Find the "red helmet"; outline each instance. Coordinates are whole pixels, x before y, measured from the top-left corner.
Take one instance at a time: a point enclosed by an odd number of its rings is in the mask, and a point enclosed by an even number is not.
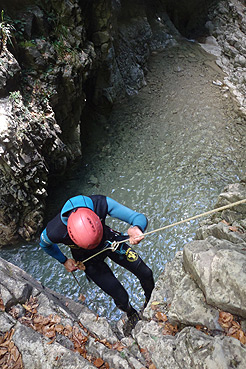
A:
[[[99,217],[89,208],[79,208],[70,214],[68,219],[67,226],[68,232],[70,237],[76,245],[85,249],[93,249],[98,246],[98,245],[102,239],[103,233],[103,227]]]

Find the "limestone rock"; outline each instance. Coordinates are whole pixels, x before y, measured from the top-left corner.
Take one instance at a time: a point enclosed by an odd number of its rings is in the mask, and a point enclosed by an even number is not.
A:
[[[245,287],[246,283],[245,271],[246,265],[246,253],[244,244],[234,244],[228,241],[222,240],[217,240],[213,238],[209,238],[204,241],[194,241],[184,246],[184,267],[193,277],[203,292],[207,303],[213,306],[240,316],[246,318],[246,311],[244,302],[246,297],[246,291]]]
[[[12,54],[6,49],[4,48],[0,54],[0,97],[5,97],[10,91],[14,91],[16,88],[19,81],[21,68],[19,64]]]
[[[106,319],[99,317],[84,306],[60,295],[43,286],[29,275],[17,267],[0,258],[0,308],[4,307],[5,311],[0,310],[0,335],[14,328],[12,340],[20,352],[24,368],[35,368],[39,367],[54,368],[94,368],[93,362],[100,357],[101,363],[107,363],[117,369],[125,368],[130,369],[134,363],[136,369],[140,369],[142,365],[119,341]]]
[[[181,365],[184,369],[196,368],[207,369],[227,369],[234,363],[238,369],[244,369],[245,363],[246,348],[237,340],[227,337],[211,337],[193,328],[189,327],[185,328],[179,333],[175,337],[171,336],[161,336],[158,331],[157,325],[152,322],[147,324],[139,323],[134,336],[140,347],[145,347],[149,354],[156,368],[167,369],[180,369]]]
[[[158,301],[158,311],[162,311],[168,314],[169,321],[174,324],[190,325],[194,326],[199,325],[204,326],[212,330],[222,330],[218,323],[218,310],[207,304],[202,291],[190,275],[186,273],[183,267],[183,253],[179,252],[172,261],[165,266],[165,270],[158,279],[156,286],[152,294],[150,303],[144,313],[144,317],[148,319],[152,319],[155,313],[151,308],[151,304]]]

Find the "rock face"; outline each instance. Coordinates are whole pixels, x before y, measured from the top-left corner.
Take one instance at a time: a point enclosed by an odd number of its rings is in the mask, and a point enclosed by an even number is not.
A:
[[[165,48],[181,36],[178,30],[189,37],[209,14],[209,20],[206,24],[207,31],[219,47],[218,63],[228,74],[225,82],[233,91],[243,114],[245,102],[244,64],[245,50],[244,3],[236,0],[228,1],[164,1],[140,2],[123,1],[55,0],[49,1],[27,0],[20,6],[17,1],[3,1],[4,20],[1,24],[4,28],[0,48],[0,179],[1,186],[0,205],[0,246],[12,244],[21,239],[28,240],[33,239],[42,228],[43,215],[49,179],[65,172],[67,166],[81,156],[83,141],[81,146],[81,136],[88,122],[88,110],[106,115],[114,102],[135,93],[146,84],[145,79],[148,57],[153,50]],[[12,43],[7,43],[9,30],[12,34]]]
[[[169,32],[169,25],[159,21],[153,21],[153,31],[147,16],[147,10],[142,3],[112,1],[61,1],[53,0],[49,2],[30,0],[19,5],[15,2],[3,1],[4,20],[1,24],[5,27],[0,48],[0,142],[1,146],[0,159],[1,187],[0,203],[1,207],[0,218],[0,246],[16,243],[21,238],[28,240],[33,239],[42,226],[43,214],[49,178],[65,172],[67,165],[81,155],[81,130],[83,133],[86,124],[85,117],[89,106],[105,114],[115,101],[137,92],[145,83],[146,64],[152,47],[163,47],[174,39]],[[7,43],[11,29],[12,44]],[[155,39],[162,40],[155,43]]]
[[[147,324],[143,321],[137,324],[133,335],[140,347],[144,347],[149,351],[154,353],[150,355],[157,368],[187,368],[230,368],[233,362],[237,368],[244,368],[246,359],[245,308],[245,279],[246,245],[245,238],[246,230],[245,226],[246,206],[245,203],[229,211],[233,217],[228,223],[228,211],[218,213],[210,219],[203,222],[202,226],[198,231],[199,239],[186,244],[183,251],[178,253],[172,262],[167,264],[157,283],[150,302],[144,313],[145,318],[149,320]],[[245,198],[246,183],[241,183],[228,186],[220,196],[216,205],[218,207]],[[205,230],[222,223],[226,230],[225,233],[217,233],[212,235]],[[225,235],[229,233],[237,235],[229,240]],[[167,326],[166,320],[172,324],[171,328]],[[173,328],[177,324],[178,334]]]
[[[209,21],[207,21],[206,26],[210,34],[220,47],[221,53],[218,59],[218,65],[225,71],[227,75],[224,82],[229,87],[233,94],[236,102],[244,117],[246,112],[245,107],[245,96],[246,88],[245,90],[246,67],[246,40],[245,36],[246,32],[246,26],[245,1],[234,0],[232,1],[220,1],[217,6],[211,9],[209,13]]]

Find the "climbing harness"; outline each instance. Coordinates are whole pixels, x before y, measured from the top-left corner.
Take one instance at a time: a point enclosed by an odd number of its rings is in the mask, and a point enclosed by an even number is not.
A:
[[[159,232],[164,230],[189,221],[221,211],[243,203],[246,203],[246,199],[245,199],[238,201],[209,211],[199,214],[189,218],[184,219],[179,221],[165,226],[148,232],[144,233],[144,237],[153,233]],[[114,242],[107,241],[107,244],[110,244],[110,246],[103,249],[97,253],[82,261],[82,263],[84,263],[104,252],[110,250],[114,253],[118,248],[120,244],[127,242],[131,239],[130,238],[119,241],[112,241]],[[141,237],[143,236],[138,236]]]

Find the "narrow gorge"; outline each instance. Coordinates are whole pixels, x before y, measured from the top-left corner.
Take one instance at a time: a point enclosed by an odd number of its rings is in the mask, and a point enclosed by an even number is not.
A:
[[[245,294],[245,219],[246,207],[245,203],[222,212],[147,237],[138,247],[139,254],[153,270],[156,286],[148,305],[130,337],[125,337],[122,328],[125,318],[111,300],[81,274],[75,273],[81,285],[38,246],[41,231],[69,197],[79,194],[103,194],[147,215],[149,231],[209,210],[246,199],[245,154],[246,9],[244,1],[138,1],[133,4],[129,1],[42,0],[8,1],[2,0],[2,10],[0,56],[0,180],[1,184],[0,237],[1,256],[0,263],[0,364],[5,368],[145,368],[204,368],[208,369],[245,368],[246,357]],[[144,305],[141,286],[124,270],[111,265],[138,310]],[[127,226],[113,221],[110,225],[123,232]],[[81,292],[86,299],[81,302]]]

